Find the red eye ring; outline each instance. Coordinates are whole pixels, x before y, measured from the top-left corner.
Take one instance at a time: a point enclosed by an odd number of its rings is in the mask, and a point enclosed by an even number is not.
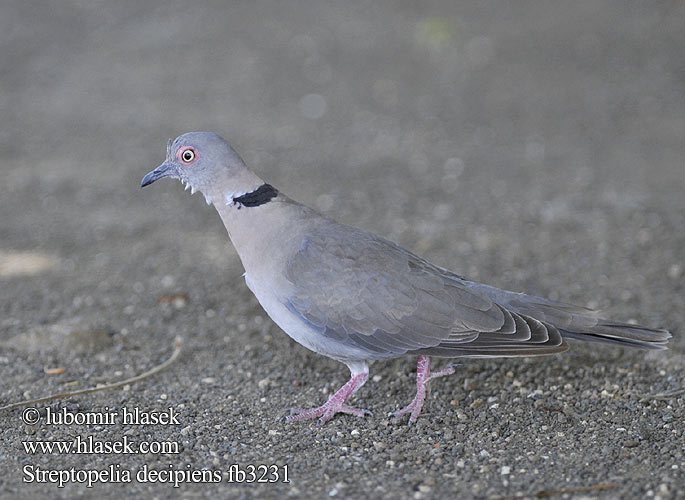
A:
[[[192,163],[197,159],[197,155],[195,150],[192,146],[188,146],[179,150],[177,154],[177,159],[182,163],[188,165]]]

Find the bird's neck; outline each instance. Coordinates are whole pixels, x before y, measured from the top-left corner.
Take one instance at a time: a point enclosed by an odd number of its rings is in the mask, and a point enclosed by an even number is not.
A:
[[[278,249],[284,251],[285,240],[291,241],[284,221],[291,216],[290,212],[294,206],[293,202],[282,195],[274,188],[249,171],[250,176],[245,176],[239,190],[235,188],[236,184],[231,183],[229,187],[212,195],[212,201],[226,228],[233,244],[240,257],[245,269],[249,274],[253,274],[253,269],[264,268],[264,260],[273,260],[272,253]],[[286,199],[290,203],[282,203]]]
[[[207,199],[211,201],[219,211],[220,207],[234,204],[236,199],[254,192],[258,190],[265,182],[248,169],[241,169],[222,176],[214,181],[206,194]]]

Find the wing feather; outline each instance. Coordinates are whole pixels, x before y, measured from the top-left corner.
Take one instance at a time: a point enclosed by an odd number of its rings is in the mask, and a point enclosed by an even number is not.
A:
[[[328,224],[308,233],[303,240],[299,250],[288,260],[285,276],[291,285],[291,293],[287,298],[287,306],[331,340],[367,350],[370,357],[390,357],[410,352],[422,352],[447,356],[529,355],[564,350],[565,344],[557,329],[543,322],[507,309],[480,290],[471,287],[458,275],[433,265],[393,243],[372,234],[344,225]]]

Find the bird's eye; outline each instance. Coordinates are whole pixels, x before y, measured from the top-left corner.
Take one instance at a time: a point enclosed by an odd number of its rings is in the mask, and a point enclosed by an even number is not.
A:
[[[192,162],[195,157],[195,153],[190,149],[186,149],[182,154],[182,159],[185,163],[189,163]]]

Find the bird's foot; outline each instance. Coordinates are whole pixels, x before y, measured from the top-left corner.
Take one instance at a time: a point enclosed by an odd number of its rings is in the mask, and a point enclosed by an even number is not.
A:
[[[290,409],[290,415],[285,418],[285,422],[290,422],[319,418],[319,425],[320,425],[331,419],[336,413],[345,413],[360,417],[371,414],[369,410],[355,408],[344,404],[346,400],[360,388],[365,383],[368,378],[368,373],[360,373],[352,376],[350,380],[342,387],[325,403],[321,407],[311,409],[295,408]]]
[[[345,405],[335,406],[325,404],[317,408],[308,409],[300,408],[291,408],[290,410],[291,414],[286,417],[285,421],[290,422],[310,419],[319,417],[319,423],[320,425],[331,419],[336,413],[345,413],[360,417],[371,414],[370,410],[356,408]]]
[[[417,378],[416,376],[417,390],[416,395],[411,403],[405,407],[391,414],[394,417],[398,417],[410,412],[410,416],[408,424],[411,426],[418,418],[425,400],[427,389],[427,384],[431,379],[453,374],[455,371],[455,365],[450,365],[443,369],[433,373],[430,372],[430,358],[427,356],[419,356],[417,364]]]

